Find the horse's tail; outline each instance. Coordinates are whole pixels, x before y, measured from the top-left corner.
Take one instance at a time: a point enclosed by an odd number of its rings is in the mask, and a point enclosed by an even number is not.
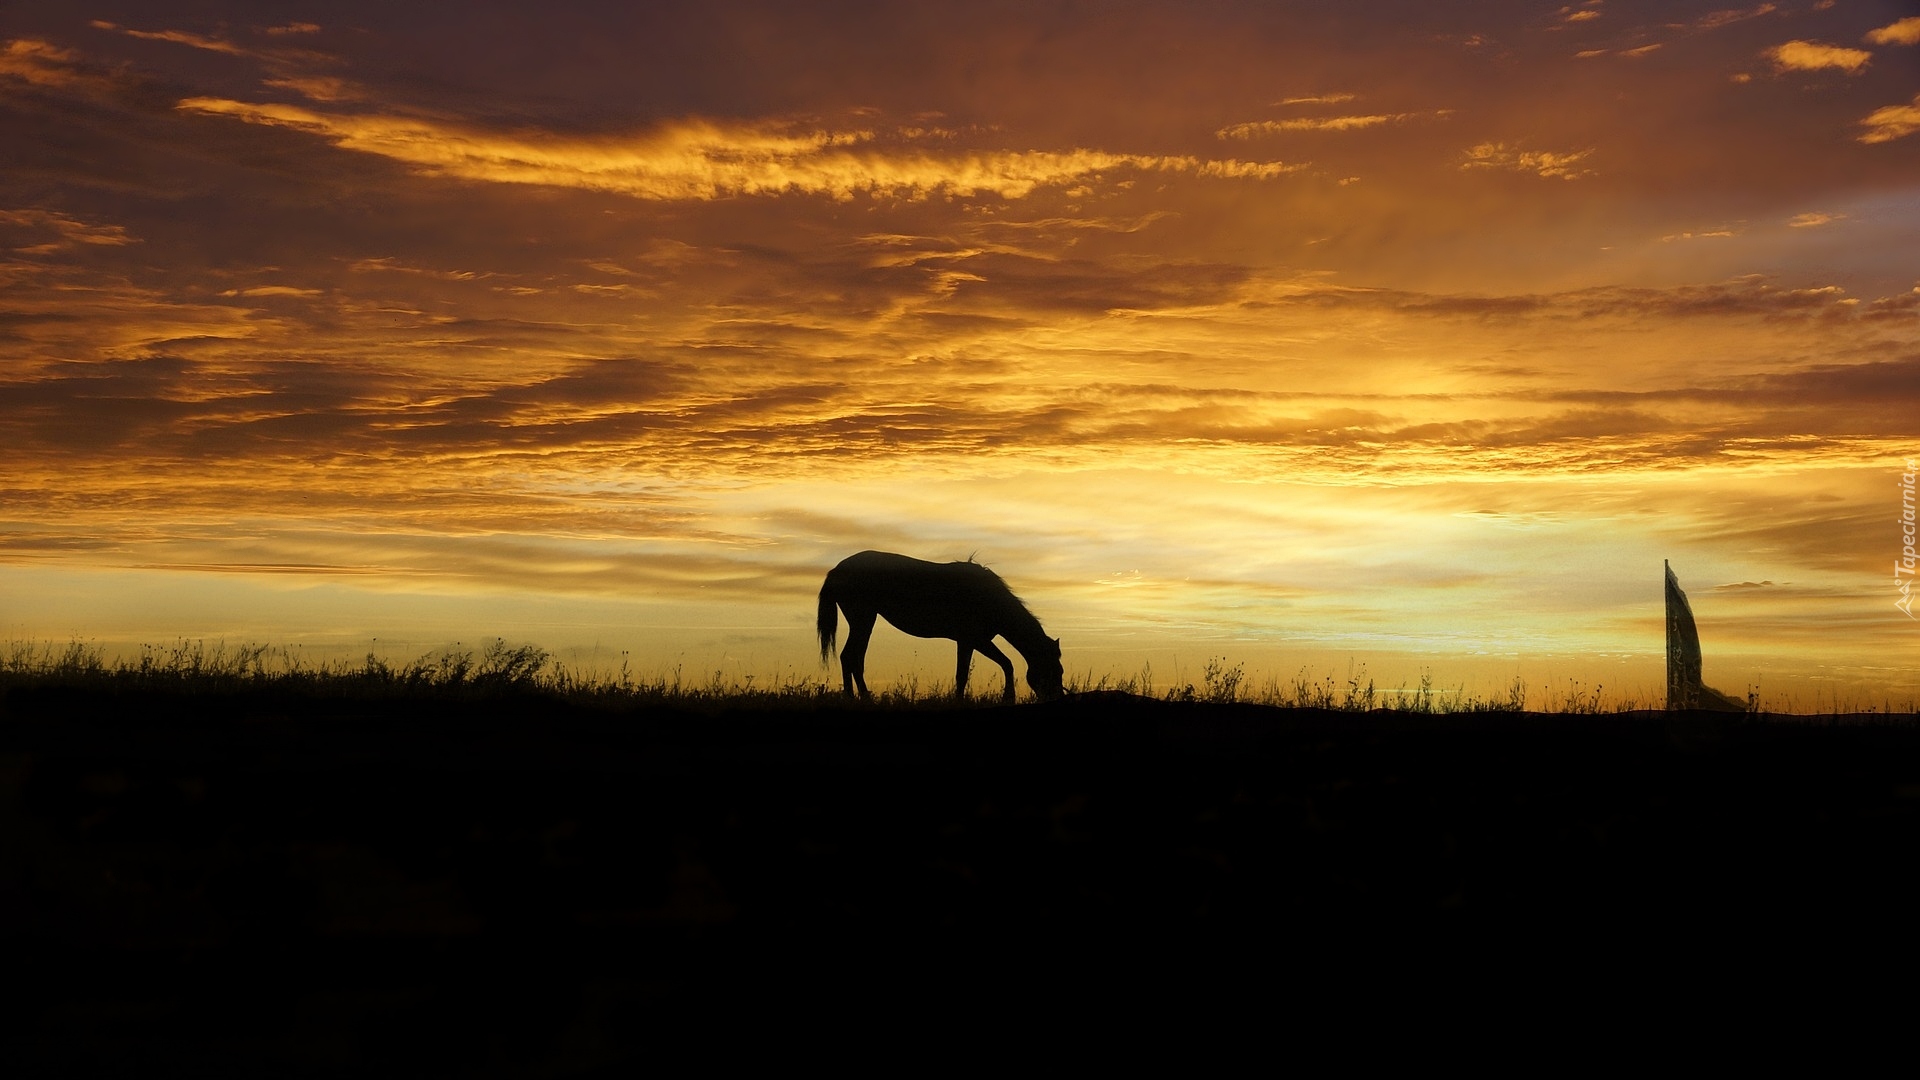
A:
[[[838,613],[833,574],[830,572],[824,581],[819,594],[816,627],[820,645],[821,664],[826,664],[832,655],[837,637]]]

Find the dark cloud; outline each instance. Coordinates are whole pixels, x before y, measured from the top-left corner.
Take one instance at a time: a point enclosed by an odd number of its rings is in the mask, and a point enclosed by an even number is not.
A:
[[[1793,402],[1874,404],[1883,403],[1891,407],[1911,409],[1920,403],[1920,354],[1897,360],[1848,365],[1820,364],[1799,372],[1766,375],[1758,380],[1755,389],[1759,393]]]
[[[150,436],[170,430],[205,411],[200,405],[184,399],[190,366],[178,358],[161,356],[122,361],[60,365],[28,381],[0,381],[0,431],[7,443],[21,450],[38,447],[95,451],[137,450]]]

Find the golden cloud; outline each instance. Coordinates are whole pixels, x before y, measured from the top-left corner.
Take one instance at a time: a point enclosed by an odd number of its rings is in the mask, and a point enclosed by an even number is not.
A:
[[[178,101],[177,109],[312,133],[344,148],[400,161],[429,174],[505,183],[539,184],[615,192],[651,200],[708,200],[739,195],[820,194],[844,201],[861,193],[919,200],[937,192],[960,195],[990,192],[1005,198],[1022,198],[1038,188],[1087,178],[1112,169],[1181,172],[1216,178],[1273,178],[1305,167],[1297,164],[1112,153],[1083,149],[1068,151],[995,151],[938,155],[908,147],[882,146],[871,131],[794,130],[773,125],[726,124],[697,120],[678,121],[639,135],[592,138],[532,132],[503,133],[431,119],[394,115],[325,113],[290,105],[201,97]]]
[[[129,235],[124,227],[113,225],[94,225],[54,212],[36,209],[25,209],[12,211],[0,210],[0,224],[39,229],[48,229],[57,233],[65,244],[77,243],[98,246],[121,246],[140,242],[138,238]]]
[[[1848,215],[1822,212],[1807,212],[1796,215],[1787,222],[1789,227],[1798,228],[1816,227],[1846,218]]]
[[[1593,170],[1575,167],[1593,152],[1592,148],[1570,152],[1528,151],[1502,143],[1489,142],[1479,144],[1465,151],[1466,159],[1461,165],[1460,169],[1491,168],[1533,173],[1544,178],[1576,179],[1594,174]]]
[[[1762,55],[1771,59],[1778,71],[1837,69],[1857,75],[1868,66],[1872,55],[1868,51],[1806,41],[1794,40],[1765,51]]]
[[[1354,115],[1250,122],[1233,125],[1216,131],[1216,137],[1223,139],[1248,139],[1259,136],[1295,131],[1347,131],[1400,122],[1426,115],[1443,116],[1450,114],[1451,110],[1438,110],[1432,113],[1413,113]]]
[[[97,29],[125,34],[136,39],[163,41],[205,50],[235,55],[251,55],[248,51],[230,42],[182,31],[167,30],[159,31],[141,31],[128,28],[103,20],[91,20],[90,25]]]
[[[1903,137],[1920,129],[1920,94],[1916,94],[1911,104],[1887,106],[1878,109],[1858,122],[1869,130],[1857,137],[1859,142],[1870,144],[1882,143]]]
[[[293,92],[314,101],[326,103],[365,101],[370,96],[361,88],[348,80],[326,76],[289,76],[264,80],[264,85]]]
[[[8,42],[4,51],[0,51],[0,74],[41,87],[69,87],[93,82],[75,69],[76,53],[44,41],[29,39],[17,39]]]
[[[1616,55],[1636,59],[1650,54],[1662,48],[1662,43],[1653,43],[1634,48],[1621,50]],[[1586,59],[1609,54],[1610,50],[1602,48],[1584,50],[1574,53],[1574,59]]]
[[[1699,18],[1692,24],[1693,28],[1703,30],[1711,30],[1771,13],[1778,9],[1774,3],[1762,3],[1749,10],[1731,9],[1717,10]],[[1677,26],[1685,24],[1672,24]]]
[[[1686,231],[1662,236],[1661,241],[1666,244],[1676,240],[1686,240],[1706,238],[1724,238],[1739,235],[1735,230],[1723,227],[1712,230],[1692,231]]]
[[[1144,159],[1154,163],[1150,165],[1143,164],[1138,167],[1180,172],[1190,172],[1200,176],[1219,179],[1273,179],[1305,168],[1307,163],[1265,162],[1249,162],[1232,159],[1199,159],[1191,157]]]
[[[348,265],[348,270],[357,273],[380,272],[392,272],[451,281],[470,281],[495,275],[488,273],[484,274],[466,270],[437,270],[403,264],[390,257],[357,259]]]
[[[1913,45],[1920,44],[1920,17],[1908,17],[1869,32],[1865,37],[1868,42],[1881,45]]]
[[[221,291],[220,296],[227,297],[310,297],[322,295],[324,290],[291,286],[271,285]]]

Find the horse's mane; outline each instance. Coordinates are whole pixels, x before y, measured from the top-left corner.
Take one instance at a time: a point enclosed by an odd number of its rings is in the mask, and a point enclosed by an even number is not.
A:
[[[1030,618],[1035,618],[1024,600],[1014,593],[1001,577],[988,567],[975,561],[974,556],[970,554],[968,559],[950,564],[955,567],[968,567],[982,575],[996,587],[995,591],[1006,599],[1021,613]]]

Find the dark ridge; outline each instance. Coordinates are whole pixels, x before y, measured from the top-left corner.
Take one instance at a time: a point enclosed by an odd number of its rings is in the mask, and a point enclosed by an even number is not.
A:
[[[1607,981],[1685,961],[1687,995],[1736,993],[1745,979],[1869,947],[1879,963],[1903,963],[1920,894],[1911,866],[1920,834],[1920,725],[1875,715],[1814,721],[1709,713],[1591,715],[1350,713],[1086,694],[1021,707],[890,710],[823,700],[817,708],[709,711],[591,707],[532,692],[437,700],[244,691],[206,695],[16,687],[0,706],[0,837],[8,844],[0,923],[10,980],[32,999],[9,1045],[67,1070],[159,1067],[286,1076],[364,1070],[463,1075],[587,1072],[655,1062],[664,1048],[805,1018],[817,1033],[977,1012],[1019,1018],[1249,1010],[1313,1029],[1364,1002],[1371,1019],[1407,995],[1432,1019],[1465,1004],[1457,980],[1499,975],[1507,1000],[1587,1001]],[[1679,989],[1644,984],[1641,1001]]]

